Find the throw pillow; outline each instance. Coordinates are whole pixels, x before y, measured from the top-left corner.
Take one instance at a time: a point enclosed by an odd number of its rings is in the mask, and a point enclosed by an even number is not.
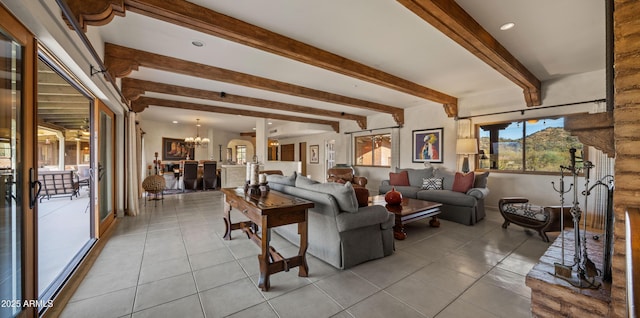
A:
[[[402,171],[398,173],[389,172],[389,181],[390,185],[395,186],[408,186],[410,185],[407,171]]]
[[[296,174],[296,172],[292,172],[294,173],[290,176],[286,176],[273,174],[268,174],[267,177],[267,182],[272,183],[277,183],[289,186],[295,186]]]
[[[302,175],[297,175],[296,179],[295,180],[295,186],[298,187],[306,188],[306,186],[315,185],[315,184],[319,184],[320,182],[313,180]]]
[[[455,172],[451,171],[441,168],[434,171],[434,177],[439,178],[443,178],[443,189],[448,190],[452,190],[453,185],[455,177]]]
[[[433,177],[433,168],[429,167],[429,168],[420,169],[416,169],[408,168],[402,169],[396,168],[396,173],[403,171],[407,171],[410,186],[421,187],[424,178],[429,178]]]
[[[361,187],[353,187],[354,191],[355,191],[356,197],[358,204],[359,207],[363,207],[368,206],[369,200],[369,191],[367,188]]]
[[[442,190],[443,188],[443,178],[423,178],[423,180],[422,189],[429,190]]]
[[[475,178],[474,172],[470,172],[466,174],[460,173],[461,172],[456,172],[453,183],[452,190],[458,192],[465,193],[470,189],[472,188],[474,184]]]
[[[489,173],[489,171],[486,171],[486,172],[478,174],[475,176],[475,180],[474,187],[477,188],[486,188],[487,186],[487,180]]]

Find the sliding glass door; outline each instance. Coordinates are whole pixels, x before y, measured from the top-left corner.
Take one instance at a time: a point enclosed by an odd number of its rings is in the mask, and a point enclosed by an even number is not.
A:
[[[93,179],[91,173],[92,167],[92,129],[93,99],[56,63],[54,58],[42,50],[37,65],[37,142],[38,178],[42,184],[42,190],[38,199],[38,283],[39,299],[46,301],[53,297],[88,251],[95,238],[94,217]]]
[[[0,317],[13,317],[21,315],[35,316],[36,308],[21,307],[21,299],[35,299],[35,248],[33,240],[34,235],[34,211],[32,201],[38,186],[32,189],[30,179],[34,178],[32,149],[28,146],[33,140],[32,126],[33,122],[33,75],[34,40],[32,35],[0,5],[0,195],[0,269]]]

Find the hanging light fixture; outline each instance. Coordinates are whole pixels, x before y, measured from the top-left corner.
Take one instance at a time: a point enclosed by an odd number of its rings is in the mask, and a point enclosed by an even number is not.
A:
[[[201,138],[199,135],[199,129],[200,125],[199,123],[199,119],[197,119],[196,128],[196,137],[189,137],[185,138],[185,142],[187,147],[189,148],[200,147],[206,147],[210,141],[209,138]]]

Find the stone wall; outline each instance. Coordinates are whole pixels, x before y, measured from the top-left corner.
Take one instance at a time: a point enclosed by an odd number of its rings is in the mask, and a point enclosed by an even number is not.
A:
[[[626,291],[626,260],[625,249],[626,239],[625,234],[626,214],[627,208],[640,207],[640,163],[640,135],[637,130],[640,125],[640,18],[640,1],[634,0],[614,0],[614,7],[614,85],[615,89],[614,98],[614,133],[616,152],[615,177],[616,187],[614,195],[614,245],[612,263],[612,288],[611,292],[612,302],[610,314],[613,317],[627,317]]]

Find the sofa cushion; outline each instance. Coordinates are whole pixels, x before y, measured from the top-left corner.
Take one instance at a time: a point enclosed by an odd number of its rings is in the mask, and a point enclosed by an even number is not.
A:
[[[354,191],[355,191],[356,197],[358,203],[358,207],[363,207],[368,206],[369,191],[367,188],[361,187],[353,187]]]
[[[396,173],[403,171],[407,171],[409,181],[409,185],[417,187],[421,187],[423,182],[423,178],[429,178],[433,177],[433,167],[428,167],[430,168],[416,169],[407,168],[403,169],[396,169]]]
[[[358,211],[358,203],[355,191],[350,181],[344,184],[331,182],[329,183],[320,183],[303,176],[298,176],[296,179],[296,187],[309,190],[332,195],[335,199],[341,211],[349,212],[353,213]]]
[[[307,188],[308,190],[308,186],[314,185],[316,184],[320,184],[320,182],[313,180],[302,175],[297,175],[295,181],[295,185],[296,187]]]
[[[389,175],[390,185],[397,186],[408,186],[410,185],[407,171],[402,171],[398,173],[396,173],[390,172]]]
[[[296,176],[296,172],[295,172],[290,176],[286,176],[274,174],[268,174],[267,177],[267,182],[270,183],[276,183],[285,185],[290,186],[295,186]]]
[[[443,178],[443,189],[446,190],[452,190],[455,174],[454,172],[443,169],[436,169],[434,173],[434,177],[439,178]]]
[[[517,215],[539,221],[546,221],[548,214],[545,212],[543,207],[529,204],[530,203],[510,203],[502,205],[502,210],[503,212]]]
[[[443,188],[443,178],[424,178],[423,181],[421,189],[426,190],[442,190]]]
[[[470,172],[466,174],[461,173],[457,172],[454,178],[454,182],[452,187],[452,191],[464,193],[466,194],[467,191],[472,188],[474,184],[475,178],[474,172]]]
[[[475,197],[462,193],[449,190],[421,190],[416,193],[417,199],[429,201],[438,202],[447,205],[459,206],[468,207],[472,207],[476,205],[477,201]]]
[[[475,179],[474,186],[472,187],[479,188],[486,188],[487,186],[487,181],[489,173],[489,171],[485,171],[487,172],[477,174],[475,175]]]
[[[415,199],[416,197],[416,193],[422,189],[420,187],[406,186],[397,186],[385,185],[381,185],[379,188],[379,194],[385,194],[393,188],[394,186],[395,190],[401,193],[403,197],[411,198]]]

